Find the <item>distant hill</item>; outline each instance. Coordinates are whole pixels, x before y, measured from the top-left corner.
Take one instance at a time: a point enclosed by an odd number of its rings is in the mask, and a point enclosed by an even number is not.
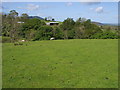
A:
[[[44,20],[44,18],[37,16],[29,16],[30,19],[36,18],[42,20]]]
[[[118,24],[116,23],[104,23],[104,25],[116,26],[118,26]]]
[[[105,25],[99,22],[92,22],[92,23],[100,26]]]
[[[111,24],[113,23],[105,23],[95,22],[91,22],[94,24],[101,26],[107,25],[112,26],[118,26],[118,24],[113,24],[115,23]]]
[[[108,25],[111,26],[119,26],[117,24],[105,23],[103,23],[92,21],[92,23],[97,25],[100,26]],[[44,20],[44,18],[37,16],[29,16],[30,19],[36,18],[42,20]]]

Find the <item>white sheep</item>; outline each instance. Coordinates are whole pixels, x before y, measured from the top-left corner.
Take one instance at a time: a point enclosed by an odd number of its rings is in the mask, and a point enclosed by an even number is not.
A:
[[[55,38],[53,37],[51,38],[49,39],[51,40],[55,40]]]
[[[18,42],[25,42],[25,40],[21,40]]]
[[[23,42],[25,42],[25,40],[20,40]]]

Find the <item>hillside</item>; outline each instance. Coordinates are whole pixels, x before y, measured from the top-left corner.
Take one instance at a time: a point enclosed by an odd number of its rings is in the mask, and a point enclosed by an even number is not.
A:
[[[38,18],[36,19],[44,20],[44,18],[37,16],[29,16],[29,19]]]

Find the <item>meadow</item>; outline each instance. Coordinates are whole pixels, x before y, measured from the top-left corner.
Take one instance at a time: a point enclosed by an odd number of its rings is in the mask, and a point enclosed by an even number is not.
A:
[[[62,40],[44,41],[24,42],[23,45],[19,45],[15,46],[14,45],[13,43],[3,43],[3,62],[2,60],[3,66],[3,88],[117,88],[118,86],[118,40],[116,39],[78,39],[74,39],[72,40]]]

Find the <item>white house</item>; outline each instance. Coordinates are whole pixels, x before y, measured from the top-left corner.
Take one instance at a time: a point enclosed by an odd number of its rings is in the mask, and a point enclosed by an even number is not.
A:
[[[59,22],[47,22],[46,25],[59,25]]]

